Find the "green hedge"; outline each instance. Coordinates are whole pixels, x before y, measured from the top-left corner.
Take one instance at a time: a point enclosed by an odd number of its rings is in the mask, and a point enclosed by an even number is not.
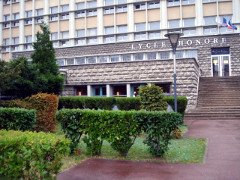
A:
[[[187,106],[188,100],[185,96],[178,96],[177,99],[177,110],[179,114],[180,112],[183,116],[185,112]],[[173,109],[174,110],[175,110],[174,103],[174,97],[172,96],[165,96],[164,99]]]
[[[57,120],[61,123],[62,128],[66,136],[72,140],[71,147],[72,153],[77,146],[83,133],[89,136],[84,137],[84,141],[87,145],[89,152],[93,155],[99,155],[101,151],[102,140],[107,140],[115,150],[117,150],[121,155],[125,157],[133,144],[137,136],[143,131],[148,135],[145,142],[149,147],[151,153],[155,156],[162,156],[166,150],[170,139],[170,135],[171,131],[175,129],[178,125],[182,124],[183,120],[181,115],[177,113],[158,112],[136,111],[107,111],[85,110],[75,109],[73,110],[69,109],[65,109],[57,112],[56,116]]]
[[[0,108],[0,129],[13,130],[20,130],[24,131],[27,130],[31,130],[33,126],[36,121],[36,111],[34,110],[30,110],[18,108]]]
[[[2,130],[0,133],[0,174],[8,179],[54,179],[59,171],[62,165],[61,161],[62,157],[69,153],[69,147],[70,141],[66,139],[62,136],[57,135],[48,133],[48,134],[42,132],[38,133],[25,131],[27,132],[16,131],[10,130],[11,131]]]
[[[127,110],[125,111],[132,110],[140,110],[140,98],[136,97],[120,97],[116,98],[116,104],[119,110]]]

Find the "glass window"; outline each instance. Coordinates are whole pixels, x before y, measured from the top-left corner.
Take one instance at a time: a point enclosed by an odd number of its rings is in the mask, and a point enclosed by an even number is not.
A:
[[[85,3],[83,2],[79,3],[77,3],[76,6],[77,11],[78,10],[86,8],[85,7]]]
[[[61,37],[65,39],[68,38],[69,38],[69,31],[64,31],[62,32],[61,33]]]
[[[20,18],[20,14],[18,13],[14,13],[13,16],[14,21],[15,20]]]
[[[113,14],[114,12],[114,7],[110,7],[112,8],[105,8],[104,10],[104,14]]]
[[[168,0],[167,3],[168,1],[168,6],[176,6],[180,5],[180,0]]]
[[[28,19],[24,21],[25,23],[25,25],[29,25],[32,24],[32,19]]]
[[[82,12],[76,12],[76,16],[77,18],[81,17],[85,17],[85,13],[86,15],[85,11],[80,11]]]
[[[149,32],[149,39],[156,39],[160,38],[160,32]]]
[[[86,40],[84,39],[77,39],[75,43],[77,44],[75,45],[81,45],[86,44]]]
[[[26,44],[28,45],[24,45],[24,49],[27,50],[32,50],[33,49],[32,44]]]
[[[11,45],[10,44],[10,39],[8,38],[3,40],[5,46]]]
[[[154,22],[149,22],[149,30],[156,30],[160,29],[160,22],[158,21]]]
[[[13,22],[12,23],[13,28],[14,27],[18,27],[19,25],[19,21],[15,21]]]
[[[116,9],[116,10],[118,13],[123,12],[127,12],[127,6],[118,6]]]
[[[184,27],[188,27],[195,26],[195,18],[186,18],[188,19],[183,19],[183,25]]]
[[[16,3],[20,1],[21,0],[12,0],[12,3]]]
[[[51,40],[57,40],[58,38],[58,33],[56,31],[55,33],[51,33]]]
[[[122,4],[127,3],[127,0],[117,0],[118,5],[119,4]]]
[[[184,29],[183,32],[184,36],[189,36],[197,34],[196,33],[196,29]]]
[[[182,0],[182,5],[190,4],[194,4],[195,2],[195,0]]]
[[[124,35],[117,35],[117,41],[127,41],[128,39],[128,35],[126,34]]]
[[[37,24],[44,22],[43,21],[43,17],[39,17],[41,18],[36,18],[35,20]]]
[[[10,26],[10,22],[8,23],[4,23],[4,28],[9,28]]]
[[[119,25],[121,26],[117,26],[117,29],[118,33],[126,33],[128,30],[128,26],[126,25]]]
[[[4,5],[10,4],[11,2],[11,0],[4,0]]]
[[[80,29],[82,30],[76,30],[76,37],[84,37],[85,35],[85,29]]]
[[[57,62],[58,66],[64,66],[65,64],[65,59],[58,59]]]
[[[4,15],[4,21],[9,21],[10,19],[10,15]]]
[[[19,50],[19,46],[12,46],[12,51],[18,51]]]
[[[61,12],[65,12],[69,11],[69,5],[62,5],[61,8]]]
[[[176,58],[183,58],[183,53],[185,52],[181,51],[176,51]]]
[[[112,26],[111,27],[107,27],[103,28],[105,29],[105,34],[114,34],[114,27]]]
[[[104,0],[104,4],[107,6],[108,5],[114,5],[114,0]]]
[[[216,2],[216,0],[203,0],[203,3],[214,2]]]
[[[118,97],[126,97],[127,94],[126,85],[114,85],[113,88],[113,96]]]
[[[138,54],[134,54],[134,60],[143,60],[144,58],[144,53],[136,53]]]
[[[93,36],[97,35],[97,28],[89,28],[88,27],[87,32],[89,36]]]
[[[122,55],[122,61],[126,62],[127,61],[131,61],[131,54],[124,54],[126,55]]]
[[[155,60],[157,57],[157,53],[155,52],[150,52],[152,53],[147,53],[147,59],[150,60]]]
[[[143,4],[136,4],[135,6],[135,10],[142,10],[146,9],[146,7],[145,3],[141,3]]]
[[[60,45],[63,46],[69,46],[69,40],[62,40],[61,42],[60,40]]]
[[[96,57],[87,57],[87,63],[90,64],[96,63]]]
[[[32,11],[26,11],[25,13],[25,17],[32,17]]]
[[[197,50],[188,50],[187,49],[186,54],[188,58],[193,58],[197,59],[198,54],[197,56]]]
[[[158,1],[159,2],[154,2],[148,3],[148,8],[150,9],[155,8],[159,8],[160,6],[160,2]]]
[[[138,31],[145,31],[146,29],[146,23],[138,23],[136,24],[135,25],[135,30]]]
[[[29,36],[25,36],[25,43],[31,43],[32,41],[32,36],[31,35]]]
[[[88,16],[96,16],[97,14],[97,10],[89,10],[88,12]]]
[[[53,15],[55,16],[50,16],[50,21],[57,21],[58,19],[58,15]]]
[[[99,58],[98,56],[98,61],[99,63],[103,63],[108,62],[108,56],[100,56]]]
[[[229,29],[228,27],[220,27],[220,33],[233,33],[235,31],[233,29]]]
[[[66,14],[62,14],[60,15],[62,20],[70,19],[69,18],[69,14],[68,13]]]
[[[43,15],[43,9],[37,9],[36,11],[36,15],[39,16]]]
[[[160,55],[160,59],[169,59],[170,57],[170,52],[160,52],[159,55]]]
[[[59,45],[58,41],[53,41],[53,47],[58,47]]]
[[[117,56],[110,56],[110,62],[119,62],[119,56],[115,55]]]
[[[66,64],[69,65],[74,65],[74,58],[68,58],[70,59],[66,59]]]
[[[135,40],[139,40],[146,39],[146,33],[137,33],[139,34],[135,34]]]
[[[79,86],[81,87],[76,87],[76,95],[79,96],[87,96],[87,86]]]
[[[97,39],[98,38],[88,38],[88,44],[96,44],[98,42]]]
[[[14,37],[16,38],[12,38],[12,44],[14,44],[12,45],[19,44],[19,37]]]
[[[204,28],[204,34],[216,34],[217,32],[217,28],[215,27],[211,27],[209,28]]]
[[[77,65],[84,64],[85,64],[85,58],[84,57],[80,57],[75,59]]]
[[[169,25],[169,28],[179,28],[180,26],[180,20],[179,19],[177,20],[170,20],[168,21]]]
[[[92,8],[97,7],[97,1],[87,1],[87,6],[88,8]]]
[[[115,40],[114,36],[108,36],[104,37],[104,42],[106,43],[110,42],[114,42]]]
[[[204,17],[205,25],[215,25],[216,23],[216,16],[210,16],[208,17]]]
[[[50,7],[50,12],[51,14],[56,13],[58,13],[58,7],[57,6],[55,7]]]

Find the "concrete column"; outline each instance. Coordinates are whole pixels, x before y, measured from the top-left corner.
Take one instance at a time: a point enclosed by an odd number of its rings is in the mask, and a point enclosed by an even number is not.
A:
[[[92,97],[92,86],[91,85],[87,85],[87,95],[88,97]]]
[[[135,31],[134,22],[134,5],[132,4],[128,4],[128,14],[127,12],[128,18],[128,32],[133,32]],[[134,39],[134,33],[132,33],[128,35],[129,41],[135,40]]]
[[[24,18],[25,12],[25,3],[24,1],[20,1],[20,19],[22,20],[19,20],[19,42],[20,44],[24,43],[24,20],[21,19]],[[22,45],[20,45],[19,48],[20,51],[23,51],[24,50],[24,46]]]
[[[196,18],[195,26],[202,26],[204,25],[203,16],[203,8],[202,1],[195,1]],[[197,27],[196,30],[196,34],[201,35],[203,34],[203,28],[201,27]]]
[[[75,9],[75,0],[70,0],[70,4],[68,5],[70,5],[69,10],[70,10],[69,17],[69,33],[70,41],[70,45],[73,46],[75,45],[75,43],[74,39],[71,38],[74,38],[76,33],[75,32],[75,13],[70,11],[76,10]]]
[[[108,83],[106,86],[106,91],[107,97],[112,97],[112,89],[110,85]]]
[[[128,83],[126,87],[127,89],[127,97],[131,97],[131,85],[129,84]]]
[[[97,25],[97,31],[98,39],[98,43],[103,43],[103,39],[102,37],[104,29],[103,24],[103,8],[98,8],[97,14],[98,12],[97,17],[97,22],[98,20]],[[101,2],[98,2],[98,6],[99,4]]]
[[[238,23],[239,24],[240,22],[240,10],[239,9],[240,5],[240,1],[238,0],[233,0],[232,2],[233,8],[233,12],[232,23]],[[240,25],[238,25],[237,26],[238,29],[237,32],[240,32]],[[235,31],[237,30],[233,30]]]
[[[44,21],[48,23],[49,23],[49,19],[47,15],[48,15],[50,10],[49,7],[49,0],[45,0],[44,3],[44,13],[45,17],[44,15]]]
[[[3,23],[0,23],[0,45],[4,44],[3,43]],[[0,12],[2,12],[0,15],[0,22],[3,22],[3,1],[0,1]],[[0,59],[2,59],[2,54],[1,52],[0,54]],[[1,49],[0,47],[0,53],[1,51]]]

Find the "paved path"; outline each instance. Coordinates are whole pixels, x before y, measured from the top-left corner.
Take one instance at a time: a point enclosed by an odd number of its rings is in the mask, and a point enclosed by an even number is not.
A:
[[[137,162],[113,160],[93,159],[88,160],[56,176],[58,180],[240,180],[240,120],[230,121],[232,120],[224,121],[213,121],[197,120],[195,121],[187,121],[184,123],[189,125],[189,130],[185,135],[185,137],[200,138],[208,138],[208,146],[206,151],[204,164],[189,164],[169,163],[147,162]]]

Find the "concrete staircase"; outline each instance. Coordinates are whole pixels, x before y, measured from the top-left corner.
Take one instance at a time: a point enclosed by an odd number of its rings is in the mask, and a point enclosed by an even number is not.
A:
[[[199,91],[198,100],[196,109],[190,111],[186,113],[184,119],[187,120],[240,120],[240,77],[200,77]]]

